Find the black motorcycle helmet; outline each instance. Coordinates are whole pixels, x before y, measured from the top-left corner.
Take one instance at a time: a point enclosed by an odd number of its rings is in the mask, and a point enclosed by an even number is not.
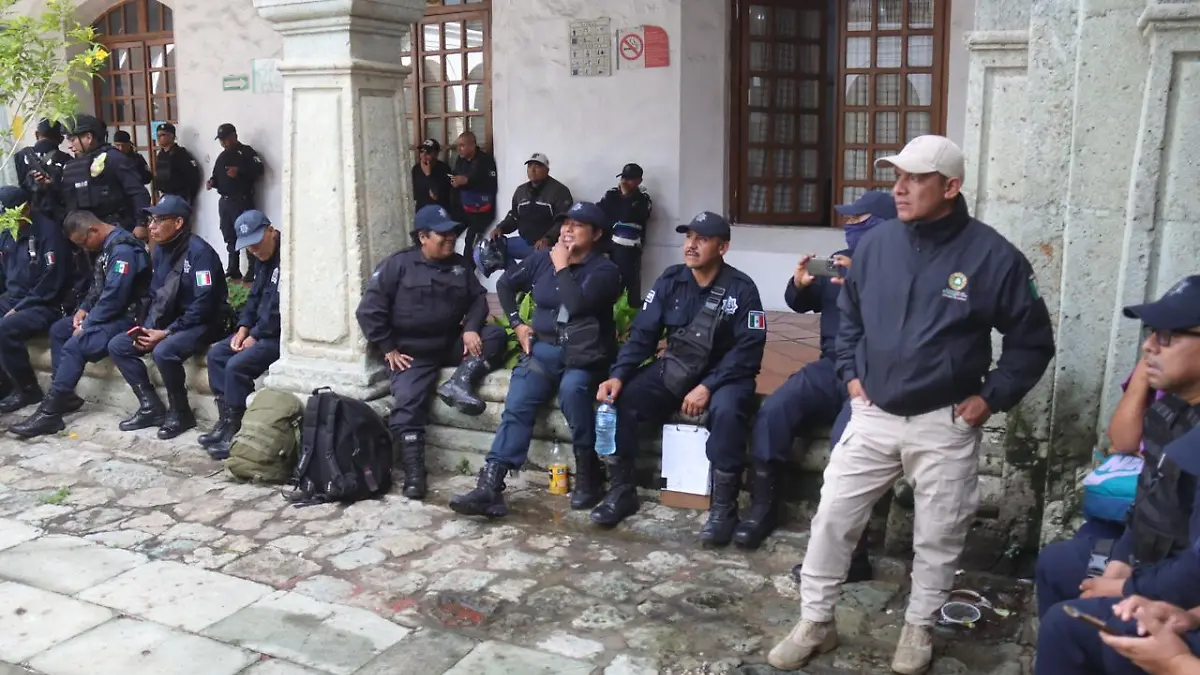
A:
[[[505,268],[508,258],[506,237],[499,237],[494,239],[484,236],[477,242],[473,255],[476,266],[485,277],[489,277],[494,273]]]

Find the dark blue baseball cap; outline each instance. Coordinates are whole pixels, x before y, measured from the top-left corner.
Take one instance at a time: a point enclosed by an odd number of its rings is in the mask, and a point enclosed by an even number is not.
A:
[[[608,218],[599,206],[590,202],[575,202],[566,212],[558,214],[555,219],[555,223],[560,223],[568,219],[588,225],[595,228],[603,228],[607,226],[608,222]]]
[[[11,185],[0,187],[0,205],[2,205],[4,210],[14,209],[25,205],[28,201],[28,196],[25,191],[19,187]]]
[[[262,211],[250,210],[242,213],[236,220],[235,229],[237,236],[236,247],[239,251],[258,243],[263,239],[267,227],[272,224]]]
[[[865,215],[870,215],[889,220],[898,217],[894,197],[888,192],[873,190],[866,192],[851,204],[838,205],[834,207],[836,212],[841,215],[851,217]]]
[[[703,211],[694,217],[689,224],[676,226],[676,232],[684,234],[690,231],[705,237],[718,237],[727,241],[731,240],[731,228],[729,223],[724,217],[709,211]]]
[[[175,195],[164,195],[156,205],[142,209],[145,212],[154,216],[175,216],[187,219],[191,214],[191,207],[182,197]]]
[[[1125,307],[1123,311],[1125,317],[1139,319],[1148,328],[1162,330],[1182,330],[1200,326],[1200,275],[1193,275],[1185,278],[1170,289],[1158,300],[1154,302]]]
[[[460,223],[456,222],[445,208],[434,203],[421,208],[416,214],[414,222],[414,232],[430,231],[442,234],[457,230],[463,227]]]

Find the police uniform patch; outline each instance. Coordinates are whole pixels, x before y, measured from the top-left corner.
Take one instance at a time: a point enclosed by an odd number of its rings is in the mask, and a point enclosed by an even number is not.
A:
[[[183,262],[183,266],[182,271],[185,274],[190,273],[191,267],[189,260],[185,259]]]
[[[127,274],[128,270],[128,264],[124,261],[116,261],[113,268],[119,275],[123,275]]]
[[[462,276],[466,271],[464,267],[460,265],[456,265],[451,269],[452,273],[456,276]]]
[[[206,271],[197,271],[195,274],[195,282],[197,287],[207,287],[212,285],[212,276],[210,271],[204,270]]]
[[[960,272],[956,272],[951,274],[948,280],[948,287],[954,291],[962,291],[966,289],[968,282],[966,275]]]
[[[722,311],[728,315],[732,315],[736,313],[738,308],[737,298],[733,297],[726,297],[722,302]]]
[[[277,285],[279,280],[279,271],[280,273],[279,267],[272,271],[271,282],[272,283]]]
[[[652,288],[647,294],[644,299],[642,307],[643,310],[647,309],[654,300],[656,292]]]
[[[107,153],[102,153],[96,156],[90,166],[90,175],[94,178],[99,176],[104,172],[106,165]]]
[[[748,313],[748,328],[752,330],[766,330],[766,324],[765,311],[759,311],[755,310]]]
[[[45,253],[45,258],[47,266],[54,266],[56,260],[55,255],[53,251]]]

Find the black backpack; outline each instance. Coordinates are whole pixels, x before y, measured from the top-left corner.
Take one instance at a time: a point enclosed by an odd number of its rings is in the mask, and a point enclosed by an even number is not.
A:
[[[380,415],[365,402],[338,395],[328,388],[313,390],[307,402],[303,417],[299,458],[293,480],[295,490],[283,496],[298,506],[336,502],[352,502],[387,493],[391,486],[392,450],[391,434]]]

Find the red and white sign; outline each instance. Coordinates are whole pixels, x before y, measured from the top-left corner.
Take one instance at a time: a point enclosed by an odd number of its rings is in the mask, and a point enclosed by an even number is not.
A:
[[[670,51],[668,33],[660,26],[645,25],[619,30],[617,40],[617,51],[619,58],[619,69],[661,68],[669,66],[670,61],[669,56]]]

